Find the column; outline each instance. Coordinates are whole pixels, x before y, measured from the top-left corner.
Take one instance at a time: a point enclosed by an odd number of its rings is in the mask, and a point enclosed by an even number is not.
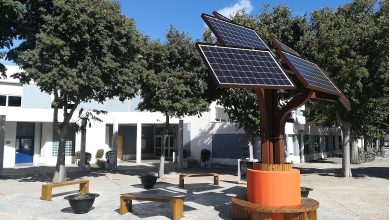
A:
[[[0,175],[2,174],[3,170],[4,152],[5,134],[5,122],[6,116],[4,115],[0,115]]]
[[[142,147],[142,123],[138,122],[137,125],[136,143],[136,163],[141,163]]]
[[[183,129],[184,125],[183,124],[183,120],[179,120],[179,124],[178,139],[177,151],[178,153],[178,169],[182,169],[183,167]]]
[[[299,136],[300,145],[299,143],[300,149],[300,163],[305,163],[304,143],[304,136],[303,131],[302,131]]]
[[[118,133],[119,127],[118,122],[116,118],[114,118],[113,123],[113,130],[112,147],[112,151],[114,151],[113,161],[112,165],[114,169],[117,165],[117,154],[118,138]]]

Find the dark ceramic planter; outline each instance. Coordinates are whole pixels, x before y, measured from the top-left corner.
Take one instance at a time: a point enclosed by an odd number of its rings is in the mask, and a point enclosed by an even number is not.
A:
[[[152,189],[155,184],[157,180],[157,177],[155,176],[142,176],[140,177],[141,181],[141,182],[144,187],[144,189]]]
[[[313,190],[312,188],[304,187],[300,187],[301,191],[301,197],[306,197],[307,198],[309,194],[309,192]]]
[[[99,194],[93,193],[76,193],[78,194],[73,194],[65,197],[64,199],[68,200],[71,207],[75,214],[83,214],[89,212],[94,202],[95,198],[99,196]]]

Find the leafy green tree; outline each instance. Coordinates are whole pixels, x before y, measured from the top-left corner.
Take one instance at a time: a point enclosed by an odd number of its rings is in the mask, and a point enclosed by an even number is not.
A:
[[[0,49],[10,49],[13,45],[13,40],[17,38],[19,33],[19,25],[24,16],[23,9],[23,5],[22,1],[8,0],[0,0]],[[6,69],[4,65],[0,62],[0,75],[3,75],[5,78],[5,73]],[[6,58],[6,52],[0,52],[0,59]]]
[[[141,67],[137,60],[140,54],[140,47],[141,39],[140,34],[136,31],[134,21],[122,15],[118,4],[110,1],[102,0],[91,1],[87,0],[59,0],[55,1],[27,1],[24,6],[25,11],[23,36],[24,40],[19,46],[9,52],[9,56],[26,71],[16,75],[24,84],[33,80],[41,90],[54,96],[53,104],[53,128],[59,139],[59,145],[55,175],[54,173],[53,182],[64,181],[66,176],[65,161],[65,139],[70,128],[71,119],[79,104],[83,102],[89,102],[93,100],[102,103],[108,98],[118,96],[121,101],[134,95],[138,89],[137,84]]]
[[[333,105],[318,103],[310,108],[309,120],[341,125],[343,132],[344,144],[342,176],[350,177],[351,173],[349,165],[349,140],[354,140],[363,135],[370,135],[383,136],[388,129],[388,21],[388,0],[380,2],[380,8],[376,11],[376,1],[356,0],[354,2],[341,6],[335,11],[325,8],[312,13],[310,23],[312,29],[306,40],[309,50],[303,50],[304,54],[328,70],[332,77],[350,100],[352,111],[348,112],[339,104]],[[352,162],[358,159],[356,145],[352,145]]]
[[[187,115],[199,115],[204,111],[208,111],[209,101],[210,98],[206,95],[209,90],[208,83],[209,76],[195,47],[194,43],[190,37],[178,31],[172,26],[167,33],[167,42],[163,44],[159,42],[150,42],[143,54],[147,71],[145,71],[141,79],[141,95],[143,98],[139,105],[139,109],[155,112],[162,112],[166,118],[164,133],[164,143],[161,150],[159,175],[160,179],[164,175],[165,147],[170,126],[169,121],[169,117],[181,117]]]

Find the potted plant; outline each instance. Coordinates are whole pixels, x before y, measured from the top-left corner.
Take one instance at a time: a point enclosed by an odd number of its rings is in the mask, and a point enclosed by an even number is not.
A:
[[[141,180],[141,182],[145,190],[146,189],[152,189],[155,184],[157,180],[157,174],[153,172],[148,172],[143,174],[139,177]]]
[[[83,214],[89,212],[94,202],[95,198],[99,196],[99,194],[93,193],[76,193],[78,194],[73,194],[65,197],[64,199],[68,200],[71,207],[75,214]]]
[[[309,192],[313,190],[312,188],[304,187],[300,187],[301,191],[301,197],[308,197]]]
[[[202,149],[201,152],[201,166],[204,167],[208,168],[211,167],[211,164],[209,160],[211,155],[211,152],[207,149]]]

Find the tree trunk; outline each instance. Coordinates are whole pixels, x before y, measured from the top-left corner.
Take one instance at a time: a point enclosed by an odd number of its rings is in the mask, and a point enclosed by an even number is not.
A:
[[[168,142],[169,128],[169,118],[168,114],[164,114],[166,115],[166,120],[164,132],[164,138],[163,143],[161,147],[160,165],[159,170],[159,178],[163,178],[164,174],[165,156],[165,146],[168,146]]]
[[[351,140],[352,147],[351,154],[351,162],[355,164],[357,164],[359,161],[358,141],[356,140]]]
[[[249,159],[249,160],[253,160],[254,159],[253,152],[254,152],[253,149],[254,149],[253,146],[255,142],[254,141],[254,137],[248,133],[246,133],[248,147]]]
[[[343,145],[343,150],[342,167],[342,171],[341,176],[349,178],[353,176],[352,175],[350,165],[350,141],[351,125],[349,122],[343,121],[342,124],[342,131],[343,141],[342,139]]]
[[[54,130],[56,131],[59,138],[58,152],[57,159],[56,167],[54,175],[52,182],[61,182],[66,181],[66,177],[65,156],[65,150],[66,138],[68,130],[68,124],[63,122],[60,126],[58,122],[58,117],[57,119],[53,124],[53,128],[57,128]],[[58,109],[57,112],[58,114]]]

